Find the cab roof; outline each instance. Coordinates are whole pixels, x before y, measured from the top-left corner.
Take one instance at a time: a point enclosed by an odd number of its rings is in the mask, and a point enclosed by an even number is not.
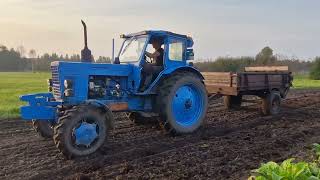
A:
[[[187,40],[188,46],[189,47],[193,46],[193,41],[192,37],[185,35],[174,33],[169,31],[157,30],[144,30],[146,31],[141,31],[136,33],[132,33],[124,35],[121,35],[122,38],[130,38],[135,36],[146,35],[163,36],[173,36],[183,38]]]

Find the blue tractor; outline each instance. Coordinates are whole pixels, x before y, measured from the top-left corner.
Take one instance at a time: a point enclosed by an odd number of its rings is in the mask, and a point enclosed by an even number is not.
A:
[[[57,61],[51,63],[52,79],[48,80],[49,93],[30,94],[21,96],[20,100],[28,102],[28,105],[21,107],[21,115],[23,119],[33,122],[34,128],[44,137],[53,138],[57,148],[68,158],[92,154],[105,143],[108,133],[112,128],[114,112],[127,112],[133,121],[138,122],[147,116],[157,117],[168,132],[175,134],[191,133],[198,129],[203,123],[207,110],[208,97],[203,76],[189,61],[193,59],[193,41],[191,37],[166,31],[145,31],[121,36],[124,40],[119,53],[112,63],[93,63],[91,53],[87,46],[86,24],[83,23],[85,31],[85,47],[81,54],[81,62],[73,62]],[[146,52],[150,52],[151,44],[155,40],[159,41],[163,50],[163,62],[160,66],[152,62],[152,59],[147,57]]]

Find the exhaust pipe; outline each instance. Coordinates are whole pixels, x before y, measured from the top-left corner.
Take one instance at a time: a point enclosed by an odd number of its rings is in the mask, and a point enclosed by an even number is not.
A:
[[[91,50],[88,49],[87,40],[87,28],[85,23],[82,19],[81,21],[84,29],[84,48],[81,52],[81,62],[92,62],[92,59]]]
[[[115,60],[114,54],[115,48],[115,42],[113,37],[112,42],[112,64]]]

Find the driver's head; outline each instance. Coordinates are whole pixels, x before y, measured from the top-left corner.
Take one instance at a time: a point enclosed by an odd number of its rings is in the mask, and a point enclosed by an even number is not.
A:
[[[151,43],[154,49],[159,50],[157,49],[161,48],[161,43],[160,39],[155,38],[151,40]]]

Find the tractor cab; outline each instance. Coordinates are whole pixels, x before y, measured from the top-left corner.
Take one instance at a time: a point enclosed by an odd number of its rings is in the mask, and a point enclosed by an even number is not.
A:
[[[151,90],[153,86],[153,82],[156,82],[162,75],[172,71],[180,67],[192,66],[192,63],[189,63],[189,60],[193,60],[193,55],[194,57],[192,46],[193,46],[193,42],[192,38],[185,35],[176,34],[171,32],[165,31],[144,31],[140,32],[126,35],[119,36],[124,39],[124,40],[117,58],[115,59],[115,63],[124,64],[133,64],[135,67],[133,74],[136,80],[135,82],[139,82],[136,86],[138,92],[142,93],[148,90]],[[154,54],[159,50],[154,47],[155,42],[158,44],[161,52],[163,52],[158,55],[162,57],[148,57],[148,54]]]

